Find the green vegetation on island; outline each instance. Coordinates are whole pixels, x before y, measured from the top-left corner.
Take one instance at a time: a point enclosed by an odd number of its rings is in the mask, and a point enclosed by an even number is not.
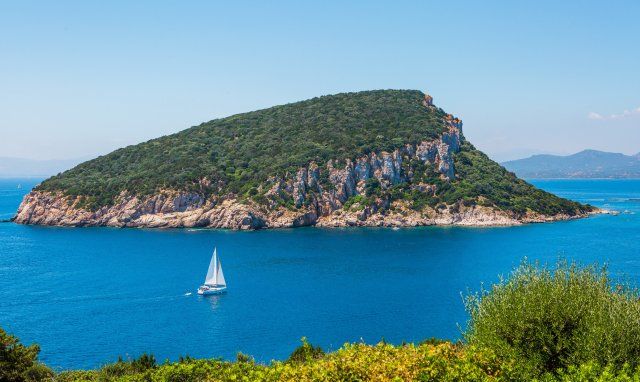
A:
[[[174,362],[158,363],[152,355],[145,354],[134,360],[121,360],[94,370],[63,371],[55,373],[37,361],[38,346],[23,346],[15,338],[0,330],[0,380],[21,382],[62,381],[66,382],[95,381],[410,381],[561,381],[628,382],[640,380],[640,295],[638,291],[625,285],[614,285],[604,268],[580,267],[573,264],[561,263],[553,269],[525,263],[508,278],[466,299],[470,322],[461,342],[429,340],[419,344],[346,344],[340,349],[328,354],[304,340],[288,360],[261,364],[246,355],[239,353],[236,361],[183,357]]]
[[[200,190],[199,180],[205,177],[214,185],[223,184],[220,193],[248,194],[271,176],[283,176],[312,161],[325,162],[331,159],[353,158],[373,151],[392,150],[407,143],[416,143],[425,139],[435,139],[446,129],[443,120],[445,113],[439,109],[427,109],[421,104],[425,95],[418,91],[386,90],[332,95],[213,120],[177,133],[123,148],[85,163],[47,180],[40,185],[40,190],[62,190],[71,195],[89,196],[100,205],[111,203],[120,192],[125,190],[137,194],[151,194],[161,189]]]
[[[313,161],[322,166],[331,160],[344,164],[347,159],[353,160],[366,154],[386,152],[425,141],[436,140],[448,129],[446,112],[438,108],[424,105],[425,94],[419,91],[407,90],[378,90],[333,95],[236,115],[211,121],[180,132],[117,150],[107,155],[88,161],[43,182],[37,189],[43,191],[60,191],[67,195],[82,197],[84,207],[92,209],[113,204],[118,195],[125,192],[135,195],[149,195],[164,190],[173,190],[195,192],[206,197],[213,195],[224,197],[231,195],[240,200],[252,200],[260,204],[266,203],[265,193],[269,190],[268,179],[272,177],[286,178]],[[454,156],[455,178],[451,181],[445,180],[434,166],[417,159],[403,162],[402,172],[412,174],[412,182],[436,185],[436,192],[420,191],[405,181],[383,190],[372,180],[365,195],[358,195],[360,204],[382,197],[390,201],[401,199],[408,201],[413,209],[420,210],[426,206],[483,205],[521,214],[528,212],[550,215],[562,214],[575,215],[590,211],[591,207],[568,201],[542,191],[519,179],[476,149],[461,136],[461,149]],[[326,171],[321,171],[319,181],[325,190],[332,188]],[[280,204],[294,208],[294,202],[291,197]]]

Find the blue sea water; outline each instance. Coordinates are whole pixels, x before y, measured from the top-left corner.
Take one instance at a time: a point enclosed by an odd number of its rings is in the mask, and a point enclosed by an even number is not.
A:
[[[601,215],[582,220],[504,228],[429,227],[405,229],[327,229],[311,228],[250,232],[210,230],[159,230],[99,228],[56,228],[0,223],[0,326],[28,343],[37,342],[42,347],[41,359],[58,369],[95,367],[123,356],[136,356],[144,352],[154,353],[158,359],[175,359],[181,355],[233,358],[239,350],[263,361],[286,358],[303,336],[326,349],[337,349],[346,341],[376,342],[383,338],[388,342],[417,341],[431,337],[458,339],[467,319],[461,295],[497,280],[499,274],[506,275],[525,258],[554,264],[558,258],[607,264],[614,275],[623,275],[635,282],[640,282],[640,180],[556,180],[534,182],[537,186],[565,197],[622,212],[619,216]],[[204,278],[213,247],[218,247],[229,288],[228,294],[202,299],[194,293]],[[0,180],[0,219],[10,218],[35,180]]]

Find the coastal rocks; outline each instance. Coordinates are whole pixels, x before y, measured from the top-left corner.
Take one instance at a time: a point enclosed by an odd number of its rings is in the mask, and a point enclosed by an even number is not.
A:
[[[449,211],[438,214],[434,219],[434,223],[438,225],[480,226],[505,226],[518,225],[522,224],[521,221],[514,216],[503,211],[481,206],[474,206],[470,207],[462,208],[455,212]]]
[[[266,223],[260,213],[250,207],[231,200],[226,200],[219,204],[211,203],[205,204],[202,198],[187,194],[182,194],[155,196],[144,198],[121,196],[116,204],[110,207],[104,207],[96,211],[89,211],[77,206],[78,200],[58,194],[54,194],[32,191],[24,199],[14,219],[16,223],[58,226],[99,226],[165,228],[180,227],[202,227],[244,229],[257,229],[265,227]],[[166,203],[167,198],[173,207],[171,210],[167,210]],[[192,201],[193,204],[185,205],[185,201]]]
[[[381,200],[379,205],[347,209],[337,209],[319,214],[317,208],[292,210],[282,207],[266,210],[262,206],[240,203],[234,200],[226,200],[219,203],[206,203],[197,208],[161,213],[141,213],[142,209],[153,201],[131,197],[125,197],[116,205],[93,212],[72,206],[75,202],[64,196],[34,191],[26,196],[15,218],[16,223],[58,226],[99,226],[156,228],[197,227],[222,228],[242,230],[307,226],[336,227],[364,226],[375,227],[403,227],[435,225],[486,226],[497,226],[518,225],[524,223],[552,221],[582,217],[587,215],[571,216],[567,215],[549,216],[534,215],[515,216],[503,211],[479,206],[437,209],[427,208],[421,211],[414,211],[401,202],[394,202],[392,206]],[[431,192],[433,186],[423,185],[426,192]]]
[[[363,219],[361,217],[362,212],[338,211],[329,216],[320,218],[316,225],[322,227],[347,227],[351,226],[370,227],[409,227],[439,225],[480,226],[509,226],[523,224],[520,220],[503,212],[477,206],[466,208],[455,213],[449,210],[437,211],[433,209],[428,209],[418,212],[402,206],[395,206],[400,207],[383,214],[372,214]]]

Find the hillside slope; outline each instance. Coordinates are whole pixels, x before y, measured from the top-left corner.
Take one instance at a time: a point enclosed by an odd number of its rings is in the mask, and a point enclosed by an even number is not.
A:
[[[462,121],[432,105],[432,98],[417,90],[380,90],[326,96],[214,120],[174,134],[117,150],[48,179],[26,196],[15,218],[18,223],[79,226],[90,225],[168,227],[270,228],[309,225],[334,226],[403,226],[443,224],[487,225],[563,219],[587,215],[593,208],[550,195],[519,179],[473,147],[462,135]]]
[[[632,156],[616,153],[605,152],[594,150],[585,150],[578,153],[566,156],[548,155],[536,155],[526,158],[502,163],[509,170],[524,178],[640,178],[640,154]]]

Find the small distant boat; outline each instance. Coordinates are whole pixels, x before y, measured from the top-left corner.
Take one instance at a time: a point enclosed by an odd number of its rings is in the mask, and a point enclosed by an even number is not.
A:
[[[22,189],[22,185],[20,184],[18,184],[17,187],[17,189]]]
[[[217,253],[217,249],[214,248],[213,255],[211,259],[205,281],[203,285],[199,287],[197,293],[200,295],[208,295],[221,294],[226,292],[226,284],[221,264],[218,258]]]

